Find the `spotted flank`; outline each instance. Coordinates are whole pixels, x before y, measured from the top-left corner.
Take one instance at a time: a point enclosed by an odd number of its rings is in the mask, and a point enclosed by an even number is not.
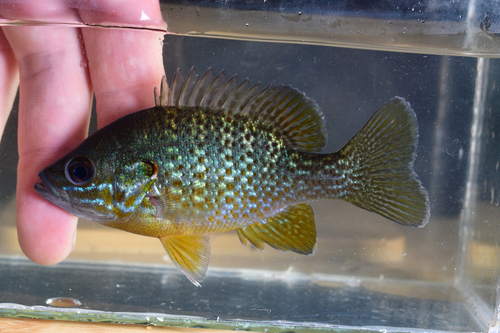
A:
[[[327,199],[341,199],[406,226],[423,227],[428,221],[430,212],[428,196],[413,168],[418,135],[416,115],[403,98],[395,97],[379,108],[368,122],[340,151],[329,154],[319,154],[327,140],[324,118],[317,104],[293,87],[271,85],[262,89],[260,84],[250,85],[248,78],[239,83],[236,75],[227,79],[224,71],[214,77],[210,69],[200,78],[193,68],[185,78],[177,71],[170,85],[163,79],[159,89],[155,89],[155,107],[130,114],[99,130],[66,156],[40,172],[41,183],[35,184],[35,189],[43,198],[75,215],[96,221],[105,225],[138,234],[159,238],[174,264],[198,287],[205,277],[210,261],[210,233],[235,231],[243,245],[251,244],[262,251],[268,245],[278,250],[310,255],[316,250],[316,229],[313,210],[308,202]]]

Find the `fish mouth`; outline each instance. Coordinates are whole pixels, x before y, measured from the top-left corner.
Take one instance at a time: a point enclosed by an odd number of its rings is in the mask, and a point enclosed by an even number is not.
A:
[[[40,183],[35,183],[34,188],[37,193],[44,199],[56,206],[75,216],[84,218],[98,222],[104,222],[116,219],[115,215],[111,213],[101,213],[88,208],[89,207],[80,207],[77,205],[73,206],[71,198],[65,191],[57,189],[52,183],[43,170],[38,175],[41,181]]]
[[[52,183],[43,170],[38,174],[38,175],[42,183],[35,183],[34,188],[42,198],[54,205],[74,215],[80,216],[76,210],[71,204],[68,199],[66,193],[59,191]]]
[[[52,184],[52,183],[46,175],[44,171],[43,169],[38,175],[41,181],[41,183],[35,183],[34,188],[42,197],[50,202],[54,202],[54,199],[61,199],[61,196],[59,192]]]
[[[34,188],[42,198],[54,205],[76,216],[86,217],[80,213],[77,207],[73,207],[66,193],[57,189],[52,183],[43,170],[38,174],[38,175],[42,183],[35,183]]]

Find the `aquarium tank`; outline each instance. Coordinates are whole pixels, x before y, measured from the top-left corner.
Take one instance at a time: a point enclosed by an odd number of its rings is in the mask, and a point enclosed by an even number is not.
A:
[[[429,195],[430,221],[422,229],[403,226],[339,199],[312,202],[318,240],[313,256],[278,251],[267,245],[262,252],[249,244],[242,246],[235,231],[211,235],[211,260],[206,277],[197,288],[176,267],[157,239],[136,235],[80,218],[74,248],[68,258],[57,264],[45,266],[30,261],[19,248],[16,215],[25,214],[16,198],[16,182],[22,182],[24,175],[18,173],[18,142],[26,141],[17,128],[38,111],[26,109],[22,74],[20,93],[2,94],[2,116],[6,123],[0,145],[0,316],[7,317],[268,332],[499,332],[500,150],[500,55],[500,2],[484,0],[444,1],[433,0],[359,1],[262,0],[258,1],[139,1],[133,12],[112,2],[52,1],[39,8],[28,1],[0,0],[0,33],[4,44],[19,45],[23,40],[11,40],[18,30],[36,27],[53,31],[80,31],[84,35],[99,31],[126,31],[137,38],[153,35],[163,56],[164,73],[170,83],[178,67],[185,76],[194,65],[200,76],[207,68],[256,83],[293,86],[318,104],[324,115],[328,140],[321,153],[332,153],[341,149],[385,102],[396,96],[406,99],[416,114],[419,134],[414,169]],[[90,132],[96,131],[101,96],[96,94],[92,112],[89,106]],[[17,81],[17,63],[8,61],[2,69]],[[80,142],[69,142],[65,151],[44,158],[47,166]],[[104,53],[122,47],[118,42],[100,45]],[[152,88],[143,97],[149,107],[155,106]],[[142,64],[131,57],[125,71]],[[33,224],[40,217],[33,213]],[[62,132],[66,124],[59,123]]]

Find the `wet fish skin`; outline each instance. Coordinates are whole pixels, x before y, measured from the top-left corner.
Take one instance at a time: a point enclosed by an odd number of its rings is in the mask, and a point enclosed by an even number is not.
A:
[[[203,279],[208,267],[210,252],[209,233],[236,230],[243,244],[249,241],[261,250],[266,243],[279,250],[311,255],[315,250],[316,232],[312,208],[304,202],[333,198],[340,198],[405,225],[424,226],[430,217],[427,193],[413,170],[418,135],[416,117],[409,104],[400,98],[394,98],[379,109],[363,128],[338,152],[331,154],[317,154],[326,142],[323,116],[315,102],[291,87],[273,86],[260,90],[260,86],[249,87],[247,79],[238,85],[235,76],[227,81],[223,73],[213,78],[210,69],[200,80],[192,69],[185,81],[178,71],[169,89],[163,80],[160,93],[155,92],[156,107],[128,115],[96,132],[66,156],[40,172],[41,182],[34,187],[45,199],[75,215],[97,221],[108,226],[143,235],[159,238],[175,264],[197,286]]]

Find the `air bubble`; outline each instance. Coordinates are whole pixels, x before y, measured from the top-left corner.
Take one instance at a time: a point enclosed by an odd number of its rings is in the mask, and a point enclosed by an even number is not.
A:
[[[80,301],[74,298],[66,297],[55,297],[46,300],[46,304],[50,306],[58,307],[62,307],[69,308],[78,307],[82,305]]]

